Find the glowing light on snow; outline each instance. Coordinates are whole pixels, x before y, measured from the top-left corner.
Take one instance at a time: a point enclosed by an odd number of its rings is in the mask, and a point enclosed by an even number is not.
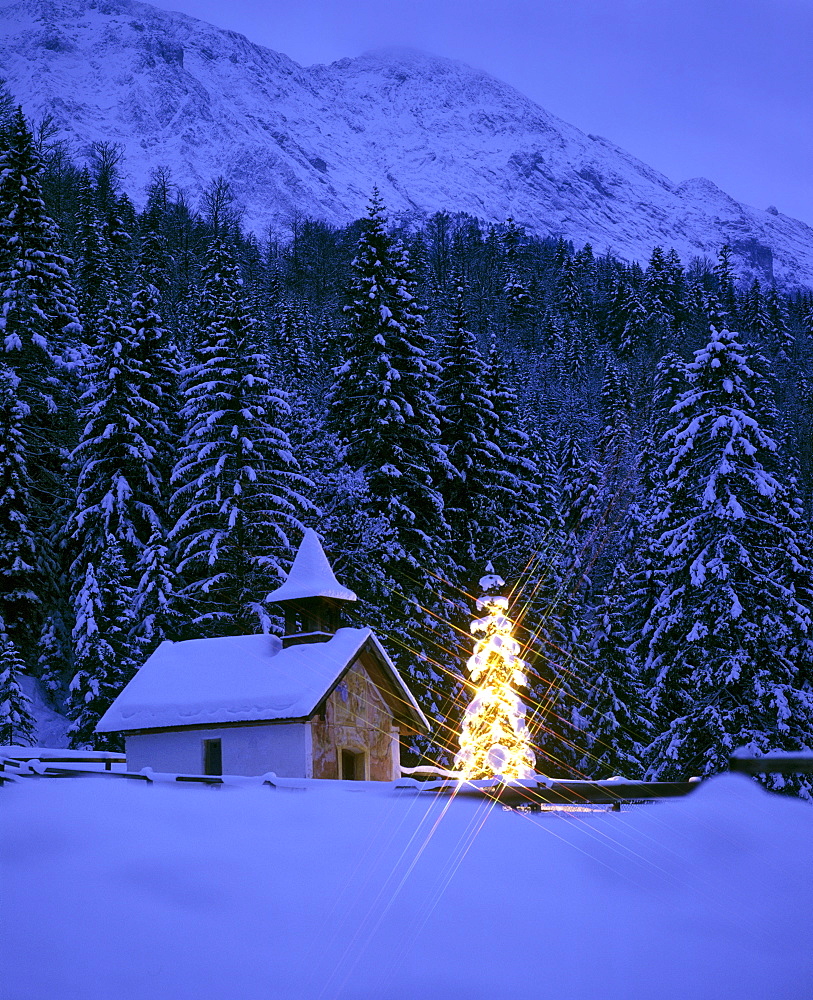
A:
[[[504,583],[489,564],[480,585],[484,595],[477,602],[477,611],[487,613],[471,623],[471,633],[480,634],[467,665],[474,688],[474,694],[466,710],[459,741],[460,749],[455,758],[455,766],[467,780],[500,777],[506,781],[534,777],[535,761],[525,720],[525,707],[514,687],[528,686],[524,670],[526,663],[519,657],[520,645],[512,634],[513,624],[507,614],[508,599],[493,593],[503,587]]]

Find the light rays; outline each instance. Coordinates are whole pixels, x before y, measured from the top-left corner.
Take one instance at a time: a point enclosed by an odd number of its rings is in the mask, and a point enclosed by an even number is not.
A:
[[[502,578],[495,574],[490,562],[480,583],[486,594],[477,600],[476,609],[487,614],[471,623],[471,632],[480,635],[467,665],[474,689],[473,696],[466,709],[459,737],[460,749],[455,758],[455,765],[466,779],[500,776],[512,780],[527,778],[534,774],[535,758],[530,748],[529,733],[525,720],[525,707],[514,688],[520,686],[526,687],[525,662],[519,655],[520,645],[513,636],[513,624],[508,616],[508,599],[492,592],[505,586]]]
[[[616,513],[630,475],[630,471],[601,509],[592,528],[568,561],[557,588],[541,611],[536,606],[541,590],[548,584],[569,542],[568,535],[551,524],[524,566],[510,594],[512,610],[518,625],[523,627],[536,608],[535,623],[522,644],[522,654],[531,653],[533,658],[528,671],[535,679],[535,688],[525,700],[529,706],[528,724],[535,736],[533,750],[553,768],[588,777],[573,767],[573,756],[600,764],[601,747],[578,747],[562,734],[569,722],[558,714],[557,705],[563,686],[576,670],[590,671],[592,665],[579,658],[574,651],[558,643],[548,632],[549,622],[568,606],[611,537]],[[395,589],[391,591],[420,612],[428,626],[415,622],[383,634],[385,641],[401,652],[420,659],[426,666],[425,692],[440,708],[435,714],[435,728],[419,755],[420,762],[435,766],[454,749],[458,730],[451,720],[460,718],[465,708],[465,680],[458,665],[466,656],[469,637],[457,621],[442,612],[443,605],[456,604],[449,597],[450,593],[469,601],[474,597],[436,572],[427,574],[434,586],[427,588],[427,579],[403,578],[413,593],[425,592],[428,598],[420,602]],[[574,704],[579,707],[585,703],[574,690]],[[434,656],[426,653],[427,637],[434,648]],[[551,751],[556,742],[563,747],[560,755]],[[538,669],[546,663],[551,668],[544,674]]]

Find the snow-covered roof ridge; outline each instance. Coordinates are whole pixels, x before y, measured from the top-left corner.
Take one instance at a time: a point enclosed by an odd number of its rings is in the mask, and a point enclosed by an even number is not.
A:
[[[379,663],[399,697],[402,708],[415,724],[428,730],[430,724],[376,636],[368,628],[341,628],[327,642],[298,644],[283,648],[278,637],[267,635],[230,636],[161,643],[117,697],[96,726],[97,732],[121,732],[243,722],[302,720],[309,718],[347,669],[351,667],[365,647],[376,653]]]
[[[322,597],[348,601],[357,601],[357,595],[339,583],[325,554],[318,534],[309,527],[305,532],[287,578],[285,582],[266,597],[268,602],[278,602],[316,597]]]

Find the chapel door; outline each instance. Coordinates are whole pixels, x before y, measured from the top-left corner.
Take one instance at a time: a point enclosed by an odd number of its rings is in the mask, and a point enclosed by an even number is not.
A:
[[[364,755],[347,749],[342,749],[340,756],[341,771],[340,778],[344,780],[364,780]]]

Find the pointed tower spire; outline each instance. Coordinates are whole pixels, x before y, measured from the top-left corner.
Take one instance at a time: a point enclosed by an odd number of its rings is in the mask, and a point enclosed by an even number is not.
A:
[[[268,595],[267,601],[283,606],[285,614],[285,633],[282,639],[283,647],[300,643],[328,641],[340,625],[340,608],[342,602],[356,602],[357,595],[339,583],[325,554],[318,535],[313,529],[307,528],[287,578],[283,584]]]

